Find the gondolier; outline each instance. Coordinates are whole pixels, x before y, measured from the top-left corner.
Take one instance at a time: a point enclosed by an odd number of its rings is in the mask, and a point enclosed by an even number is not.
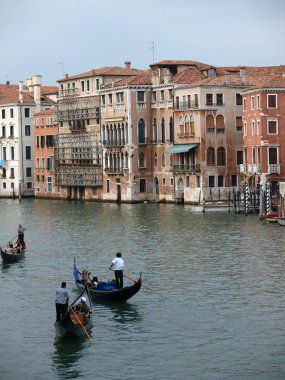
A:
[[[122,289],[123,287],[123,270],[125,266],[124,261],[121,257],[121,253],[119,252],[117,252],[116,256],[117,257],[112,260],[112,264],[110,265],[109,270],[113,270],[112,269],[114,266],[114,270],[116,282],[118,286],[118,288]]]
[[[24,234],[25,228],[22,227],[22,224],[19,224],[18,231],[18,239],[21,243],[24,242]]]
[[[69,296],[68,292],[66,288],[66,282],[62,282],[61,287],[56,290],[56,298],[55,302],[56,306],[56,319],[57,321],[61,321],[64,317],[67,311],[68,307]]]

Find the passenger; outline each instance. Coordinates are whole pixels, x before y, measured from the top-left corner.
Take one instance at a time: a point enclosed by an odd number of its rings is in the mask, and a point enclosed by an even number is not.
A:
[[[17,241],[16,247],[16,251],[17,253],[21,253],[22,251],[22,247],[23,249],[21,242],[19,241]]]
[[[7,253],[13,253],[14,251],[13,243],[10,241],[8,244],[7,250],[6,248]]]
[[[83,269],[82,274],[82,283],[85,284],[89,284],[91,283],[91,279],[90,281],[89,277],[91,273],[91,271],[90,273],[87,269]]]
[[[99,281],[97,276],[93,276],[92,283],[92,288],[95,288],[95,290],[98,286]]]
[[[75,311],[78,313],[82,313],[84,318],[84,324],[90,317],[90,313],[91,313],[89,305],[85,302],[87,301],[85,297],[81,297],[80,303],[78,303],[75,307]]]

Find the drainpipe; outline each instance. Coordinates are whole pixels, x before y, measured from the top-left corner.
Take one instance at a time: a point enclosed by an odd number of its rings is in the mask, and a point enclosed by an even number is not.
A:
[[[127,91],[127,105],[128,113],[127,111],[128,117],[128,140],[129,160],[129,177],[130,195],[131,201],[133,200],[134,196],[134,187],[133,180],[134,182],[133,163],[134,151],[132,135],[132,123],[131,102],[131,93],[129,88]]]

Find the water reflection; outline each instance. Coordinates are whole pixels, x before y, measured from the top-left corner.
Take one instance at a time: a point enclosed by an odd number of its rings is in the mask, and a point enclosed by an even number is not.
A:
[[[56,339],[54,345],[55,349],[52,355],[53,366],[56,371],[58,375],[59,379],[73,379],[81,378],[82,374],[78,365],[78,361],[83,355],[83,349],[86,344],[86,337],[81,337],[76,339],[72,338],[66,338]]]
[[[136,305],[127,303],[104,303],[104,305],[101,304],[101,305],[97,307],[97,311],[99,314],[102,310],[103,307],[105,309],[104,314],[107,312],[107,313],[111,312],[112,320],[119,324],[130,326],[128,325],[131,323],[137,323],[141,321],[142,317]]]

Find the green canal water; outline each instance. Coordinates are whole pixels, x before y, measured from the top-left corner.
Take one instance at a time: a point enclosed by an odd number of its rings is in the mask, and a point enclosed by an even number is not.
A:
[[[285,379],[285,294],[284,287],[285,265],[285,229],[277,225],[263,222],[255,215],[245,216],[227,212],[209,212],[195,215],[188,206],[149,204],[123,205],[112,204],[52,201],[25,199],[21,201],[1,199],[0,204],[0,244],[4,244],[17,233],[17,224],[22,223],[27,229],[25,235],[27,246],[26,258],[21,262],[9,265],[0,263],[0,321],[1,325],[0,380],[99,379],[149,380],[228,379]],[[135,279],[142,271],[143,284],[155,291],[144,288],[124,305],[111,305],[93,304],[92,345],[87,338],[55,340],[54,322],[55,318],[55,289],[65,280],[72,300],[78,293],[73,282],[72,272],[74,256],[79,268],[87,267],[102,280],[112,279],[112,274],[108,269],[118,249],[122,252],[126,265],[125,275]]]

